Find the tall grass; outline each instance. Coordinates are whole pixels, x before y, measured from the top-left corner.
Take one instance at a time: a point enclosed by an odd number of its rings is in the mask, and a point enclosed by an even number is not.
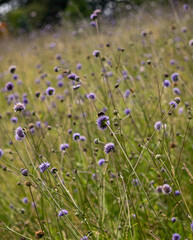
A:
[[[192,38],[192,10],[168,9],[156,8],[152,13],[140,12],[117,21],[116,25],[104,22],[100,15],[97,20],[98,31],[87,22],[80,22],[75,30],[70,26],[38,32],[28,36],[1,41],[1,62],[0,66],[1,76],[0,86],[2,90],[0,96],[1,109],[0,130],[0,148],[3,152],[0,161],[1,168],[0,179],[0,201],[1,239],[33,239],[37,238],[50,239],[113,239],[171,239],[175,232],[183,239],[192,239],[192,171],[193,143],[192,104],[193,90],[192,79],[193,75],[192,60],[193,49],[189,42]],[[109,117],[110,125],[103,123],[104,131],[97,126],[97,120],[104,114]],[[20,125],[26,137],[21,141],[16,141],[15,131]],[[25,103],[25,111],[14,112],[14,106],[19,102]],[[107,143],[113,143],[115,148],[107,154],[104,149]],[[46,92],[49,86],[55,88],[55,94],[49,96]],[[74,73],[80,78],[76,81],[69,79],[69,73]],[[5,87],[8,82],[14,83],[13,90],[7,91]],[[51,163],[46,170],[42,172],[41,163]],[[173,81],[171,77],[176,71],[179,75],[178,81]],[[16,65],[16,70],[13,74],[8,70],[11,65]],[[70,145],[64,151],[59,147],[64,143]],[[166,79],[170,81],[170,87],[163,86]],[[81,137],[77,140],[72,137],[78,132]],[[93,55],[94,49],[99,51],[98,58]],[[105,162],[99,164],[99,159],[105,159]],[[27,169],[27,177],[23,169]],[[15,124],[13,117],[17,117]]]

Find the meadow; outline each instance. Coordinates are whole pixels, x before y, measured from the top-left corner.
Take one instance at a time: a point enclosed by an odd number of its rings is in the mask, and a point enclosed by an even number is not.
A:
[[[82,239],[95,240],[130,240],[147,239],[166,240],[193,239],[192,197],[193,193],[193,130],[192,115],[193,85],[193,12],[191,8],[178,8],[155,7],[150,11],[139,10],[128,16],[108,22],[97,12],[92,21],[87,19],[74,25],[67,23],[57,28],[48,26],[44,30],[25,35],[0,40],[0,219],[0,240],[15,239],[78,240]]]

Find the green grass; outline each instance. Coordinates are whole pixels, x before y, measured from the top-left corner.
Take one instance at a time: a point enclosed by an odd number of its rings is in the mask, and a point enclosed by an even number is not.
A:
[[[14,92],[0,92],[0,113],[2,117],[0,121],[0,147],[4,153],[0,160],[0,215],[1,239],[35,239],[35,231],[44,230],[43,239],[80,239],[84,236],[96,240],[109,239],[171,239],[174,233],[180,234],[182,239],[192,239],[192,231],[190,225],[192,221],[192,187],[193,125],[191,121],[193,89],[192,81],[193,73],[192,62],[193,48],[188,44],[192,37],[192,10],[186,12],[160,8],[161,14],[154,12],[148,13],[141,11],[126,18],[120,19],[114,27],[99,18],[99,32],[88,26],[88,22],[82,22],[74,28],[67,24],[60,28],[46,32],[38,32],[34,35],[2,40],[0,44],[2,58],[0,66],[1,77],[0,82],[1,89],[11,80],[14,85]],[[8,95],[18,93],[18,101],[22,101],[22,94],[27,93],[29,102],[26,106],[26,111],[21,113],[13,112],[14,101],[7,105]],[[110,120],[110,124],[105,131],[99,129],[96,123],[98,112],[103,111],[107,108],[106,114]],[[81,88],[72,90],[72,82],[65,74],[69,69],[80,77]],[[21,125],[25,130],[26,136],[24,141],[15,141],[14,130]],[[172,189],[172,194],[157,194],[156,187],[168,183]],[[19,80],[14,81],[8,70],[11,65],[16,65],[16,71],[23,84],[18,86]],[[47,88],[47,80],[56,91],[54,95],[41,100]],[[115,143],[115,152],[105,154],[103,145],[109,142]],[[77,132],[86,137],[86,141],[74,141],[71,135]],[[52,165],[44,172],[40,174],[39,165],[43,162],[48,162]],[[57,88],[57,76],[63,73],[64,87]],[[168,103],[180,96],[181,101],[175,109]],[[33,135],[30,131],[31,124],[35,125],[38,120],[43,124],[39,130],[36,126]],[[172,82],[171,76],[175,71],[180,75],[178,83]],[[158,121],[162,121],[162,129],[156,132],[153,125]],[[69,148],[64,152],[59,151],[61,143],[69,143]],[[65,217],[57,217],[61,209],[69,210]],[[97,94],[94,101],[85,97],[90,92]],[[22,176],[21,168],[27,168],[30,174],[26,177]],[[170,79],[171,87],[163,87],[164,79]],[[172,93],[174,87],[178,87],[181,92],[179,96]],[[92,54],[94,50],[99,50],[101,54],[97,59]],[[104,166],[99,166],[97,161],[102,158],[106,160]],[[18,123],[14,124],[9,120],[14,116],[18,117]],[[131,108],[131,114],[126,116],[124,112],[125,108]],[[77,62],[82,64],[82,70],[75,69]],[[124,94],[127,89],[131,91],[129,97],[125,98]],[[56,65],[60,68],[58,74],[53,70]],[[123,78],[122,71],[127,71],[127,79]],[[24,197],[28,198],[28,204],[21,202]],[[55,174],[49,171],[54,167],[58,170]],[[54,49],[49,48],[52,42],[56,43]],[[176,190],[180,191],[180,196],[173,195]],[[144,30],[148,33],[144,38],[141,34]],[[187,27],[187,33],[182,32],[182,27]],[[36,91],[41,93],[39,99],[35,95]],[[32,183],[31,187],[26,186],[26,181]],[[56,59],[57,54],[61,54],[61,60]],[[171,59],[175,59],[175,65],[170,64]],[[40,84],[35,83],[36,78],[40,78]],[[171,222],[172,217],[176,218],[176,223]],[[37,208],[31,207],[34,200]],[[179,114],[179,108],[183,108],[183,113]],[[108,77],[110,71],[114,75]],[[70,135],[68,129],[73,129]],[[138,181],[136,187],[133,181]],[[47,77],[41,77],[46,73]],[[96,179],[92,178],[96,173]],[[110,47],[105,46],[109,43]],[[41,67],[37,68],[38,63]]]

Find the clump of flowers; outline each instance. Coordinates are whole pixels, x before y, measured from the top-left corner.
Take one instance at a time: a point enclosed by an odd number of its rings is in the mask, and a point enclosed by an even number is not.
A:
[[[64,143],[60,145],[60,150],[63,151],[65,151],[68,147],[69,149],[69,144],[65,143]]]

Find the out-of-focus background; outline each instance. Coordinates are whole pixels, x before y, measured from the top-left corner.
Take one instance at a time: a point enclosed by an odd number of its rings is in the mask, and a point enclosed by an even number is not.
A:
[[[155,1],[147,0],[0,0],[0,31],[1,37],[9,34],[10,33],[19,34],[29,32],[35,29],[40,29],[46,27],[48,28],[53,25],[60,24],[60,25],[65,21],[69,21],[76,22],[89,17],[93,10],[98,9],[102,10],[104,17],[111,20],[117,18],[121,16],[126,16],[140,8],[146,8],[146,10],[150,9],[156,4],[163,6],[171,5],[175,5],[183,3],[185,1],[165,0],[153,0]]]

